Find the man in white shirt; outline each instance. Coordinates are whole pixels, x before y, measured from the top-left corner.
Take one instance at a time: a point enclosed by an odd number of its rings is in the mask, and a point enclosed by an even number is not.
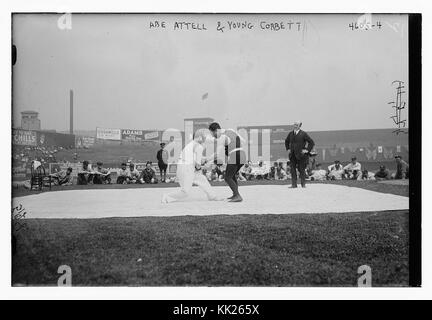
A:
[[[357,161],[356,157],[352,157],[351,162],[343,168],[347,179],[356,180],[362,173],[361,168],[361,164],[358,162]]]
[[[96,163],[97,166],[94,171],[95,174],[93,179],[93,183],[96,184],[110,184],[111,182],[111,172],[107,169],[103,167],[103,163],[99,161]]]
[[[258,166],[252,170],[253,173],[255,178],[259,180],[266,179],[268,179],[268,176],[270,171],[266,164],[261,160],[260,159]]]
[[[32,162],[33,170],[35,170],[40,166],[43,164],[40,162],[40,158],[36,159],[38,160],[33,160]]]
[[[344,169],[342,165],[339,160],[335,160],[334,164],[330,165],[328,168],[328,176],[330,180],[342,180],[343,175],[344,173]]]
[[[239,180],[244,181],[246,181],[251,180],[252,176],[252,165],[251,161],[248,161],[247,163],[242,166],[242,167],[239,171]]]
[[[118,171],[117,179],[116,183],[119,184],[126,184],[130,183],[131,179],[131,176],[130,171],[127,167],[127,164],[122,162],[121,167]]]
[[[130,183],[142,183],[139,178],[140,178],[140,173],[136,168],[134,163],[130,163],[129,165],[130,179]]]
[[[207,130],[203,129],[199,129],[195,134],[194,139],[186,145],[182,152],[178,161],[176,175],[180,185],[180,189],[171,193],[162,195],[162,203],[169,203],[186,198],[189,194],[193,185],[197,185],[207,196],[208,200],[212,201],[217,200],[222,200],[222,198],[217,197],[206,177],[202,173],[201,168],[207,161],[203,155],[204,148],[203,145],[206,139],[207,134]]]
[[[310,177],[312,182],[313,181],[325,181],[327,178],[327,171],[323,169],[322,170],[321,164],[317,164],[315,170],[312,170],[312,174]]]

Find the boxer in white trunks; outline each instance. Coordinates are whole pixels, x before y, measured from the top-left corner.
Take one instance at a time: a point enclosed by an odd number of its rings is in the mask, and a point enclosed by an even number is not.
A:
[[[208,131],[207,129],[199,129],[195,134],[193,140],[186,145],[182,152],[178,161],[176,175],[181,188],[174,192],[162,195],[162,203],[170,203],[184,199],[189,195],[193,185],[197,185],[206,195],[209,201],[219,201],[224,199],[216,196],[209,182],[202,172],[201,170],[202,166],[206,164],[207,160],[203,155],[204,148],[203,144],[206,139]]]

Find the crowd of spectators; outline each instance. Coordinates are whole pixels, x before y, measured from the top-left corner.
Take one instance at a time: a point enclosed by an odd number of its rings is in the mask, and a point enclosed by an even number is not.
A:
[[[167,157],[163,144],[157,155],[160,178],[158,179],[156,170],[151,161],[147,161],[145,167],[140,171],[131,160],[121,163],[120,169],[116,170],[105,168],[102,162],[96,162],[95,166],[84,160],[81,167],[74,175],[72,167],[66,165],[64,170],[50,174],[53,185],[72,185],[76,176],[76,184],[80,185],[95,184],[154,184],[162,182],[175,182],[175,177],[166,177],[167,166],[163,165]],[[400,155],[395,156],[396,170],[392,172],[382,164],[377,172],[372,172],[362,167],[361,163],[354,156],[349,163],[343,164],[338,160],[328,166],[316,162],[315,156],[310,157],[306,171],[306,179],[313,181],[338,180],[376,180],[409,179],[409,165]],[[249,160],[239,171],[237,175],[238,181],[267,180],[291,180],[291,167],[289,161],[278,161],[271,165],[261,160],[254,164]],[[13,160],[20,162],[29,162],[33,169],[46,163],[56,162],[55,154],[63,148],[24,147],[13,154]],[[209,181],[224,181],[226,165],[215,162],[210,165],[202,168],[202,172]],[[32,156],[34,160],[30,160]]]
[[[14,146],[12,155],[13,165],[15,167],[30,167],[31,162],[35,159],[39,161],[43,164],[54,163],[58,161],[56,157],[59,151],[63,150],[65,148],[58,146],[60,147],[48,146],[28,146],[22,147]]]
[[[344,165],[338,160],[326,168],[321,164],[316,162],[314,157],[309,159],[309,163],[306,169],[306,179],[313,181],[338,180],[378,180],[405,179],[409,179],[409,166],[407,162],[403,160],[400,155],[395,156],[396,166],[396,171],[390,172],[385,165],[380,165],[380,169],[376,172],[372,172],[362,167],[361,163],[357,161],[356,157],[352,157],[351,161]],[[263,180],[286,180],[291,179],[291,169],[290,162],[274,162],[272,166],[267,166],[263,161],[259,161],[257,165],[253,165],[249,160],[240,170],[237,177],[240,181]],[[209,178],[215,176],[212,174],[207,176],[211,181],[216,180]],[[223,180],[223,170],[221,174]]]
[[[134,163],[128,162],[121,163],[120,168],[116,173],[116,177],[115,184],[155,184],[159,182],[156,176],[156,170],[154,169],[151,161],[147,161],[145,168],[139,172]],[[109,184],[114,183],[112,180],[112,172],[106,168],[104,168],[102,162],[97,162],[96,167],[93,169],[91,164],[87,161],[83,161],[82,167],[77,174],[77,185],[96,184]],[[171,180],[167,181],[165,182],[170,182]]]
[[[395,156],[397,170],[392,173],[382,164],[377,172],[370,172],[366,169],[362,169],[361,163],[354,157],[345,165],[337,160],[326,168],[321,163],[315,163],[314,159],[310,159],[306,172],[307,179],[313,181],[338,180],[375,180],[408,179],[409,175],[409,165],[399,156]],[[162,178],[158,180],[156,172],[151,161],[147,161],[144,169],[139,171],[134,163],[130,162],[121,164],[120,168],[116,173],[115,183],[112,179],[112,172],[104,167],[102,162],[97,162],[94,169],[88,161],[84,161],[81,168],[77,174],[77,185],[94,184],[155,184],[161,182],[174,182],[176,178],[166,179],[165,173]],[[260,160],[255,166],[250,160],[239,170],[238,177],[239,181],[266,180],[286,180],[291,179],[291,171],[290,162],[274,162],[272,166],[268,166],[264,161]],[[202,168],[202,173],[206,176],[209,181],[224,181],[226,165],[214,162],[211,166]],[[72,184],[71,174],[72,168],[53,174],[59,185],[65,185]]]
[[[326,180],[379,180],[402,179],[409,179],[409,166],[407,162],[403,160],[401,155],[395,156],[396,166],[396,171],[392,173],[387,169],[385,165],[380,165],[380,169],[376,172],[371,172],[364,168],[362,169],[361,163],[357,161],[356,157],[352,157],[351,162],[343,166],[337,159],[332,165],[328,166],[327,170],[321,168],[321,164],[317,164],[314,168],[308,168],[308,175],[311,180],[321,181]]]

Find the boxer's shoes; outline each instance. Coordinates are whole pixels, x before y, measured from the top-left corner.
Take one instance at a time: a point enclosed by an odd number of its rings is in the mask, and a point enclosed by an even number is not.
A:
[[[241,196],[239,195],[234,195],[228,198],[228,202],[241,202],[243,200]]]

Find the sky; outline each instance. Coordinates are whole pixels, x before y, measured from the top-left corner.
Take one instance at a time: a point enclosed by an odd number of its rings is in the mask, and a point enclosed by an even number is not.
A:
[[[74,128],[78,130],[93,130],[97,127],[133,129],[147,129],[184,128],[183,118],[212,117],[224,127],[251,125],[282,125],[301,120],[305,129],[310,131],[385,128],[396,127],[390,117],[395,113],[388,102],[395,100],[396,91],[393,80],[403,80],[408,90],[408,46],[407,17],[403,15],[298,15],[294,14],[278,15],[206,15],[72,14],[70,21],[60,14],[14,14],[12,31],[13,42],[17,47],[17,62],[13,69],[13,126],[20,126],[20,111],[37,110],[43,129],[69,130],[69,89],[74,91]],[[350,24],[365,20],[375,27],[366,30],[350,28]],[[191,24],[180,29],[176,22],[194,23],[195,30]],[[156,22],[164,22],[165,28],[149,27]],[[284,29],[271,29],[271,23],[283,25]],[[243,24],[244,28],[234,28],[235,23]],[[403,99],[408,103],[406,94]]]

